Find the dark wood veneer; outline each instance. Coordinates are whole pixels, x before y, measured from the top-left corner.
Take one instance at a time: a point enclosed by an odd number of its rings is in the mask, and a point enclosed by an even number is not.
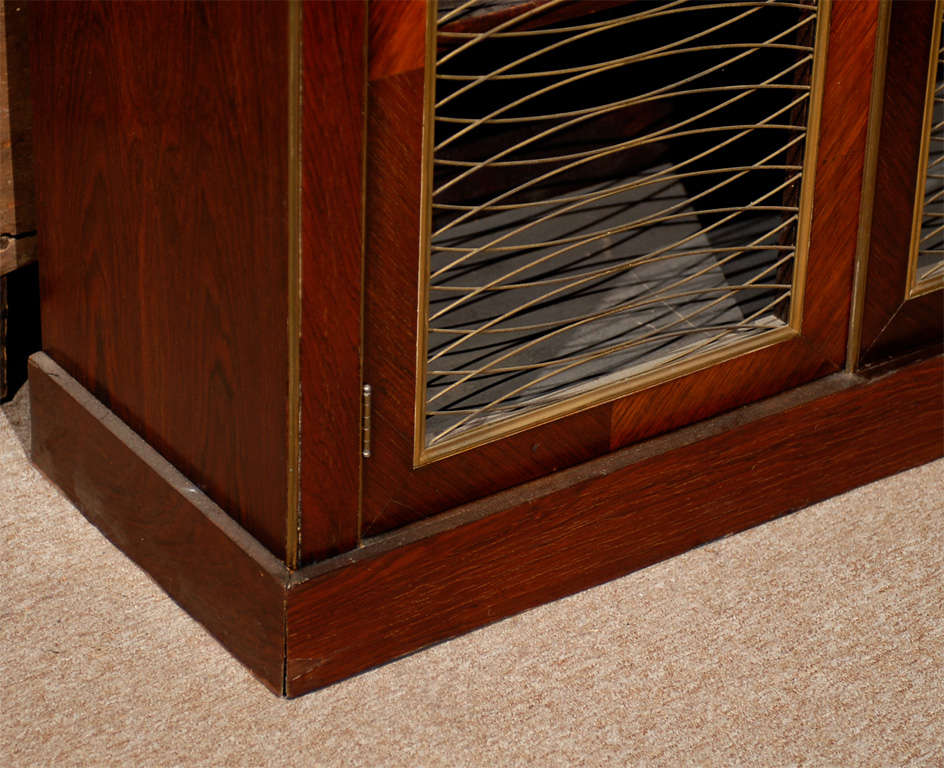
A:
[[[371,81],[419,69],[424,66],[427,6],[425,0],[375,0],[370,4],[368,32],[368,76]]]
[[[286,483],[286,477],[287,309],[287,6],[281,3],[43,2],[33,5],[33,81],[37,191],[44,343],[46,351],[280,558],[286,554]]]
[[[0,276],[32,260],[35,254],[36,238],[29,234],[36,232],[32,154],[32,106],[30,88],[30,8],[28,4],[7,1],[0,4],[0,237]]]

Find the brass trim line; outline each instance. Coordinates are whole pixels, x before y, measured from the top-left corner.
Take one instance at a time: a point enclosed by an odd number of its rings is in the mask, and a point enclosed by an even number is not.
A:
[[[301,185],[301,123],[302,89],[301,66],[301,0],[289,0],[287,7],[288,79],[288,159],[287,178],[288,237],[287,288],[288,386],[287,409],[287,474],[286,565],[290,570],[298,567],[301,531],[300,500],[300,447],[301,425],[300,392],[301,294]]]
[[[429,281],[431,234],[437,27],[437,1],[431,0],[427,4],[426,56],[423,127],[422,195],[421,199],[417,319],[416,378],[414,424],[414,467],[418,467],[654,386],[790,340],[800,335],[811,225],[812,207],[829,31],[828,20],[832,0],[819,0],[816,7],[816,33],[809,93],[810,105],[808,113],[797,220],[797,229],[792,288],[785,296],[791,300],[790,316],[787,325],[700,355],[696,350],[691,358],[630,375],[621,380],[595,387],[590,391],[484,426],[472,428],[433,447],[426,447],[426,397]]]
[[[917,276],[918,261],[926,194],[927,175],[934,103],[934,93],[936,89],[938,61],[941,55],[941,29],[944,22],[944,0],[936,0],[934,10],[932,35],[927,76],[918,172],[915,193],[909,253],[905,300],[909,299],[944,288],[944,273],[930,279],[919,280]]]
[[[370,387],[364,382],[365,360],[366,295],[366,268],[367,198],[368,107],[369,73],[370,60],[369,55],[370,7],[368,0],[360,0],[363,4],[363,30],[362,63],[363,72],[361,101],[362,115],[361,125],[362,135],[360,162],[361,189],[360,194],[361,207],[360,226],[360,280],[359,293],[360,299],[358,320],[359,324],[358,342],[359,346],[358,364],[362,391],[365,386]],[[362,540],[363,523],[364,467],[363,444],[361,459],[358,463],[356,524],[356,537],[358,543]],[[364,403],[361,399],[361,422],[364,418]]]

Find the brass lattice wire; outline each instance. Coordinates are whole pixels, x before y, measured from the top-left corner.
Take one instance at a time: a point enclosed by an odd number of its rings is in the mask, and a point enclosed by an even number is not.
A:
[[[923,159],[926,163],[924,194],[921,204],[920,227],[916,235],[916,262],[915,277],[918,289],[923,285],[936,284],[944,275],[944,2],[937,2],[935,10],[935,35],[936,49],[932,52],[934,69],[929,80],[929,89],[927,149]]]
[[[432,450],[479,432],[488,440],[497,426],[644,372],[663,371],[749,339],[765,337],[790,323],[797,263],[797,247],[818,10],[815,2],[671,0],[659,3],[583,4],[561,0],[522,4],[513,0],[440,0],[434,38],[435,60],[430,98],[428,231],[423,258],[425,355],[421,360],[421,441]]]

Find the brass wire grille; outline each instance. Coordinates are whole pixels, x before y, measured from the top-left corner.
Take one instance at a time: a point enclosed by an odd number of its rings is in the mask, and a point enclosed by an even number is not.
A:
[[[815,0],[612,2],[441,0],[431,5],[428,59],[424,241],[421,250],[416,462],[428,461],[793,335],[798,328],[808,215],[813,142],[807,141],[817,113],[812,84],[823,63],[816,33],[819,10]]]
[[[922,167],[919,179],[912,236],[912,247],[910,293],[915,295],[939,288],[944,284],[944,46],[942,42],[944,23],[944,2],[938,0],[935,7],[932,53],[929,71],[921,154]]]

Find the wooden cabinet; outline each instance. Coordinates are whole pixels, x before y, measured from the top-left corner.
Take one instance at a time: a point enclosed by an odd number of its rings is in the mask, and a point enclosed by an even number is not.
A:
[[[292,696],[942,454],[940,320],[915,315],[916,333],[887,354],[874,355],[866,330],[882,302],[871,297],[881,206],[872,191],[915,198],[915,179],[883,183],[882,95],[907,91],[883,87],[886,40],[907,13],[876,2],[677,3],[603,2],[378,2],[335,3],[39,4],[35,7],[36,173],[38,179],[45,351],[32,362],[34,459],[99,527],[274,690]]]

